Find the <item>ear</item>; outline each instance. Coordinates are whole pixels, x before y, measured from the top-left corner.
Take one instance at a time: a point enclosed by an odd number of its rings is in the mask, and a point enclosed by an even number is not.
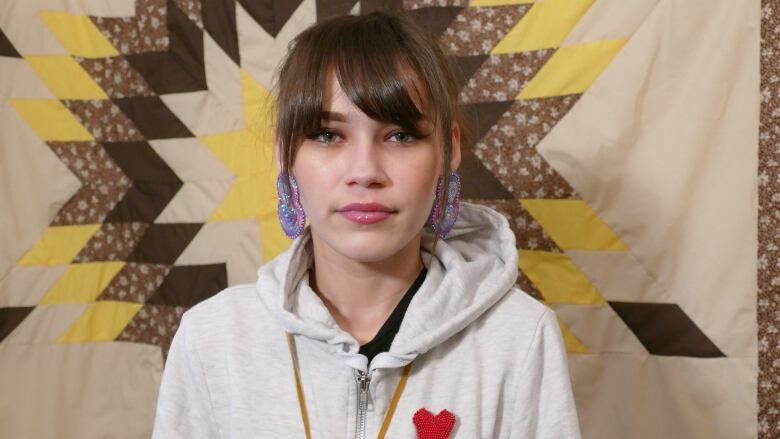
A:
[[[450,168],[453,172],[457,170],[461,162],[461,137],[460,128],[458,123],[453,123],[452,136],[452,146],[450,164]]]

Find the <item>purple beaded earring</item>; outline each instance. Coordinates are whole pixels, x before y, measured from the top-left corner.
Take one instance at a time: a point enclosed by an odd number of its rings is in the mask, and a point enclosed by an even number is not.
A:
[[[448,189],[446,194],[447,198],[440,224],[439,223],[439,216],[437,212],[437,207],[442,195],[442,177],[438,179],[435,198],[428,221],[426,224],[427,228],[433,232],[438,234],[441,238],[445,238],[455,224],[459,211],[459,201],[461,186],[460,175],[454,171],[450,173],[450,179]]]
[[[285,233],[289,238],[293,239],[301,235],[304,229],[306,216],[303,208],[300,202],[300,196],[297,181],[293,175],[289,175],[289,182],[290,192],[284,183],[287,174],[281,172],[277,179],[278,205],[278,214],[281,225]]]

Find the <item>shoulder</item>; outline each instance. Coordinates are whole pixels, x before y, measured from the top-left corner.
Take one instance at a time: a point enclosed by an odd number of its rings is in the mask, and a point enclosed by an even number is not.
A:
[[[249,283],[232,286],[224,289],[212,296],[192,306],[186,313],[192,316],[206,316],[215,312],[238,307],[249,304],[257,300],[257,288],[255,284]]]
[[[545,335],[552,331],[559,331],[555,312],[545,304],[532,297],[517,287],[513,287],[496,303],[479,318],[471,324],[464,335],[476,338],[481,354],[487,357],[492,357],[513,368],[521,367],[532,353],[540,348],[540,343],[556,343],[555,339]]]
[[[210,297],[194,305],[183,314],[192,320],[203,321],[219,320],[225,318],[227,313],[240,312],[247,307],[253,307],[258,300],[256,285],[252,284],[242,284],[229,287]]]
[[[552,311],[552,309],[518,287],[514,285],[500,301],[499,303],[503,302],[500,306],[504,306],[504,311],[515,312],[519,312],[529,316],[536,316],[540,318],[546,313]]]
[[[489,310],[484,314],[485,323],[492,327],[502,328],[516,334],[534,334],[540,326],[551,319],[555,319],[555,312],[545,304],[536,299],[517,287],[513,287]]]
[[[261,332],[277,324],[266,306],[260,299],[256,284],[241,284],[224,289],[215,295],[196,304],[186,311],[182,317],[182,324],[186,321],[190,337],[203,340],[208,339],[221,339],[237,337],[248,332]]]

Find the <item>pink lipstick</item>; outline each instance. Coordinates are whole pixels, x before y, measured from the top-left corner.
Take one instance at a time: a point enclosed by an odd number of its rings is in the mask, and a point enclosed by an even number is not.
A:
[[[371,202],[373,203],[352,203],[341,208],[339,211],[344,217],[351,221],[361,224],[373,224],[384,220],[396,211],[388,207],[381,204]]]

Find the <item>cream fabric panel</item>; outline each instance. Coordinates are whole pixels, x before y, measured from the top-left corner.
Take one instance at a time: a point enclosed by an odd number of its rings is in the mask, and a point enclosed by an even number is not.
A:
[[[757,366],[755,358],[720,358],[703,360],[681,357],[665,357],[616,353],[596,355],[573,355],[569,357],[570,373],[575,384],[575,396],[583,439],[682,439],[717,438],[732,439],[756,437],[755,371]],[[696,392],[688,391],[692,387],[697,388]]]
[[[568,252],[608,300],[676,303],[727,357],[706,359],[654,356],[632,353],[569,356],[585,438],[748,438],[756,436],[756,341],[757,199],[756,184],[759,95],[759,3],[719,0],[660,0],[614,60],[574,107],[538,146],[539,153],[567,180],[628,247],[628,254],[614,255],[583,252]],[[566,309],[569,327],[578,328],[577,313]],[[598,331],[579,329],[583,337],[598,337]],[[612,348],[623,350],[625,340]]]
[[[80,187],[79,181],[7,103],[0,101],[0,164],[14,163],[13,167],[4,165],[0,181],[0,205],[4,211],[15,214],[0,216],[0,278],[4,277],[18,260],[36,243],[59,209]]]
[[[4,343],[0,348],[0,419],[3,437],[33,439],[56,438],[87,438],[112,437],[135,438],[150,437],[156,400],[163,366],[159,347],[145,344],[120,343],[48,344],[29,345]],[[57,389],[55,395],[40,389]]]
[[[642,267],[660,286],[728,356],[755,357],[756,195],[758,89],[758,4],[726,1],[669,0],[660,2],[650,16],[580,101],[539,145],[539,152],[569,181],[595,211],[618,233]],[[635,301],[654,301],[637,288]]]

